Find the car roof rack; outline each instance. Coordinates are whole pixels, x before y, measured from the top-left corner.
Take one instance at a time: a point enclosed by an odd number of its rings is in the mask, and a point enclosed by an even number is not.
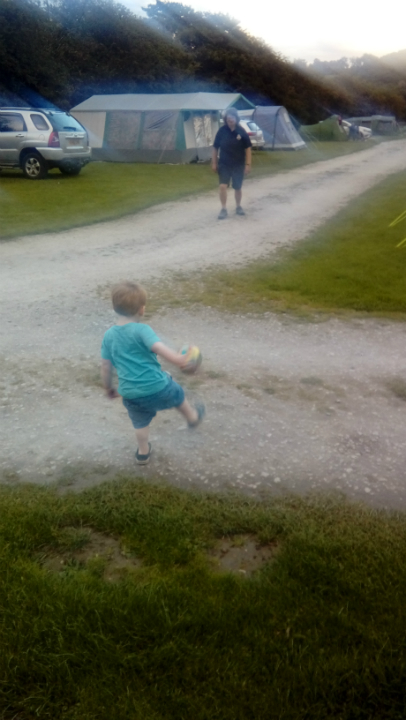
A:
[[[14,110],[18,111],[19,110],[43,112],[66,112],[57,108],[44,108],[29,106],[1,106],[0,104],[0,110]]]

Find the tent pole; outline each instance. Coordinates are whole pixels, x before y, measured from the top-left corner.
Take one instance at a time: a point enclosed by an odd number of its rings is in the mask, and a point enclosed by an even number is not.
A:
[[[282,108],[282,106],[277,112],[275,118],[275,124],[274,128],[273,139],[272,150],[274,151],[275,142],[276,134],[276,128],[277,124],[278,116]]]

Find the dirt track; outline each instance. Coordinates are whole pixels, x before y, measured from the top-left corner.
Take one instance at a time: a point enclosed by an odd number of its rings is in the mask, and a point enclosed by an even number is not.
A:
[[[149,320],[162,338],[176,347],[186,340],[197,342],[204,354],[204,373],[187,382],[191,393],[204,397],[208,412],[204,426],[194,433],[185,430],[176,412],[164,413],[156,420],[152,434],[154,460],[148,468],[133,467],[133,433],[122,404],[105,401],[98,386],[99,345],[104,331],[114,320],[108,302],[100,299],[99,289],[123,277],[135,277],[145,284],[173,271],[240,263],[302,238],[350,200],[384,177],[405,168],[406,141],[396,141],[344,158],[323,162],[271,178],[247,182],[243,198],[247,216],[218,223],[216,193],[165,205],[116,221],[61,233],[19,239],[0,246],[1,350],[3,373],[0,407],[1,431],[0,469],[5,480],[55,480],[81,488],[122,470],[149,477],[161,474],[180,484],[196,484],[213,488],[231,485],[255,492],[266,489],[333,487],[382,505],[406,506],[405,442],[406,404],[389,389],[404,372],[406,329],[403,324],[370,320],[343,322],[333,319],[320,323],[305,324],[269,315],[263,318],[225,317],[209,309],[197,313],[168,311]]]

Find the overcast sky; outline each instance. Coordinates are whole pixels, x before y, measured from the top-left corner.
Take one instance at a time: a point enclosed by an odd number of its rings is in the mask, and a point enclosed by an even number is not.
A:
[[[398,0],[374,9],[372,3],[365,0],[343,0],[334,4],[321,0],[255,0],[251,3],[247,0],[184,0],[184,4],[201,11],[218,12],[231,15],[240,21],[242,27],[257,37],[261,37],[276,51],[281,53],[289,59],[302,58],[310,62],[317,57],[321,60],[332,60],[344,57],[358,57],[366,53],[380,56],[406,48],[404,25],[406,14],[404,0]],[[118,0],[137,14],[142,15],[141,7],[149,3],[136,0]]]

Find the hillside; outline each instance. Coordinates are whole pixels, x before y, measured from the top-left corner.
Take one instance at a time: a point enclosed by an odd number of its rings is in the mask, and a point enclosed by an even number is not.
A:
[[[158,1],[146,7],[147,19],[141,19],[113,0],[0,0],[0,102],[5,105],[30,103],[36,106],[53,103],[67,110],[93,94],[143,92],[229,91],[241,92],[256,104],[283,104],[300,123],[315,122],[333,113],[351,115],[371,109],[393,112],[406,119],[406,98],[399,84],[404,76],[398,73],[396,83],[391,78],[395,71],[385,66],[387,72],[391,73],[389,86],[379,87],[379,94],[367,79],[346,73],[320,72],[320,67],[303,68],[289,62],[262,41],[244,32],[237,21],[225,15],[199,12],[179,3]]]
[[[393,69],[406,74],[406,48],[397,52],[391,53],[381,57],[380,60],[385,64]]]
[[[357,107],[357,114],[363,115],[392,112],[399,120],[406,120],[406,49],[380,58],[366,54],[359,58],[342,58],[336,61],[324,62],[316,60],[305,68],[299,63],[299,67],[307,72],[314,79],[324,83],[329,88],[346,95],[350,104]]]

